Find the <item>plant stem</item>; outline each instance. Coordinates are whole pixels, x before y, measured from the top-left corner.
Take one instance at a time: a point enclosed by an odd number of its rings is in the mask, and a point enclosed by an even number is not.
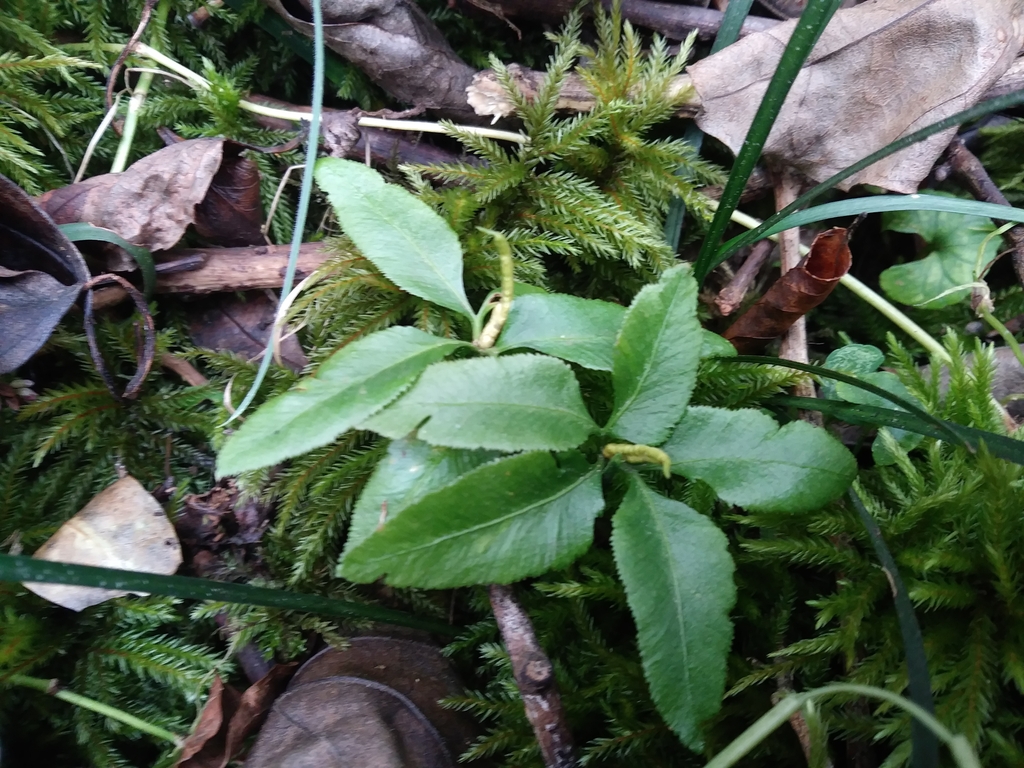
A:
[[[932,355],[944,362],[950,362],[949,355],[941,345],[922,328],[914,322],[891,303],[868,286],[850,274],[846,274],[839,282],[856,295],[888,318],[927,350]]]
[[[6,682],[34,689],[53,696],[58,699],[120,722],[150,735],[177,745],[181,744],[182,740],[178,735],[107,704],[58,688],[53,680],[48,680],[17,674],[6,677]]]
[[[885,316],[928,351],[932,355],[944,362],[950,362],[948,354],[942,346],[922,328],[890,302],[858,279],[847,273],[838,281],[861,299]],[[735,209],[730,218],[733,222],[750,229],[755,229],[762,223],[757,219]],[[806,255],[810,250],[801,244],[801,254]],[[768,239],[777,240],[778,235],[770,235]],[[716,206],[718,202],[710,199],[712,206]]]
[[[167,56],[153,47],[140,43],[135,48],[135,54],[149,59],[183,78],[199,90],[209,90],[211,84],[205,78]],[[364,116],[359,118],[358,125],[365,127],[430,133],[447,134],[450,130],[442,124],[423,121],[397,120]],[[295,122],[309,120],[310,113],[272,107],[243,99],[238,102],[240,108],[254,114]],[[474,126],[458,126],[459,130],[492,139],[526,144],[527,137],[520,132],[513,132]],[[136,94],[142,86],[143,78],[148,76],[147,85],[152,79],[152,73],[144,73],[136,90]],[[109,48],[120,50],[116,45]]]
[[[123,131],[111,168],[110,173],[119,173],[125,169],[131,150],[138,123],[138,117],[153,81],[154,74],[148,71],[141,74],[128,105]],[[154,43],[158,45],[158,35],[166,25],[170,9],[170,3],[166,0],[160,0],[156,9],[153,28],[155,33],[151,37]],[[158,50],[154,46],[151,50]]]
[[[511,248],[506,239],[501,233],[480,227],[478,229],[489,234],[493,237],[500,258],[501,285],[499,303],[495,306],[485,327],[478,334],[474,326],[474,345],[479,349],[484,350],[492,348],[508,317],[512,305],[514,290],[514,263]]]
[[[708,763],[706,768],[728,768],[733,765],[810,701],[837,695],[847,694],[880,699],[891,703],[905,710],[935,734],[950,750],[960,768],[981,768],[981,763],[962,735],[954,734],[927,711],[903,697],[884,689],[861,685],[840,683],[830,685],[788,697],[767,712]]]
[[[1010,348],[1021,366],[1024,367],[1024,353],[1014,336],[1004,324],[995,317],[985,304],[985,301],[978,305],[977,311],[989,324],[994,330],[996,330]]]

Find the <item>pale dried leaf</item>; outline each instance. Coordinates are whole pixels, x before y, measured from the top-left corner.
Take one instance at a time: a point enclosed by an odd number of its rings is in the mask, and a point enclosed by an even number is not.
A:
[[[181,549],[173,528],[162,507],[135,478],[127,475],[100,492],[35,552],[36,559],[169,575],[174,573],[182,561]],[[130,593],[124,591],[56,584],[30,583],[26,581],[25,586],[45,599],[76,611]]]
[[[1023,0],[877,0],[837,12],[796,80],[765,146],[764,155],[773,162],[794,167],[815,181],[822,181],[897,139],[976,104],[1013,62],[1024,41]],[[704,107],[698,125],[738,152],[796,21],[791,21],[745,38],[688,69]],[[950,140],[953,128],[886,158],[843,183],[843,189],[864,182],[902,193],[914,192]]]

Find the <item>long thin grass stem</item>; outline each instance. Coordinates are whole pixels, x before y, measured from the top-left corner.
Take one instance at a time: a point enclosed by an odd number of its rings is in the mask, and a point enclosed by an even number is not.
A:
[[[182,740],[179,736],[171,732],[112,706],[60,688],[55,685],[55,681],[42,679],[14,673],[4,679],[8,683],[30,688],[52,696],[57,699],[93,712],[117,721],[142,732],[179,746]]]

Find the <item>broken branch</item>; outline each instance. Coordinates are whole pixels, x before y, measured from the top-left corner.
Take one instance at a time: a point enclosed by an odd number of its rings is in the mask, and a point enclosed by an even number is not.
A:
[[[289,245],[269,245],[232,248],[181,249],[168,251],[165,255],[172,263],[196,265],[194,269],[167,273],[157,269],[156,293],[203,294],[217,292],[228,292],[281,287],[288,259]],[[333,254],[326,243],[307,243],[300,246],[296,275],[306,277],[325,263]],[[108,287],[96,291],[93,298],[94,309],[108,307],[121,301],[128,295],[122,287]]]
[[[489,588],[490,603],[512,664],[513,672],[525,709],[527,718],[532,726],[547,768],[573,768],[577,765],[571,734],[565,721],[564,713],[555,680],[553,665],[539,644],[529,617],[519,602],[510,586],[493,584]]]

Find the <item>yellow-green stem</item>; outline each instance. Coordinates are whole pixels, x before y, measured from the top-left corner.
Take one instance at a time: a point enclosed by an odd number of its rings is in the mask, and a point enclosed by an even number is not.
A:
[[[17,674],[13,674],[4,679],[8,683],[34,689],[66,702],[118,721],[147,734],[180,746],[182,740],[178,735],[107,704],[58,688],[54,681]]]
[[[501,285],[499,302],[494,308],[486,325],[474,341],[474,345],[479,349],[490,349],[494,344],[509,315],[514,295],[514,263],[511,249],[505,237],[501,233],[480,227],[479,229],[491,235],[494,239],[500,262],[501,280]]]
[[[121,137],[111,168],[112,173],[122,172],[126,168],[138,123],[139,114],[146,99],[154,78],[153,72],[146,71],[141,74],[128,105]],[[159,0],[151,25],[151,39],[154,44],[151,49],[158,51],[159,35],[165,27],[170,9],[170,4],[168,0]]]
[[[1014,336],[1004,324],[996,318],[982,301],[977,310],[978,314],[995,330],[996,330],[1010,348],[1020,364],[1024,367],[1024,353]]]

